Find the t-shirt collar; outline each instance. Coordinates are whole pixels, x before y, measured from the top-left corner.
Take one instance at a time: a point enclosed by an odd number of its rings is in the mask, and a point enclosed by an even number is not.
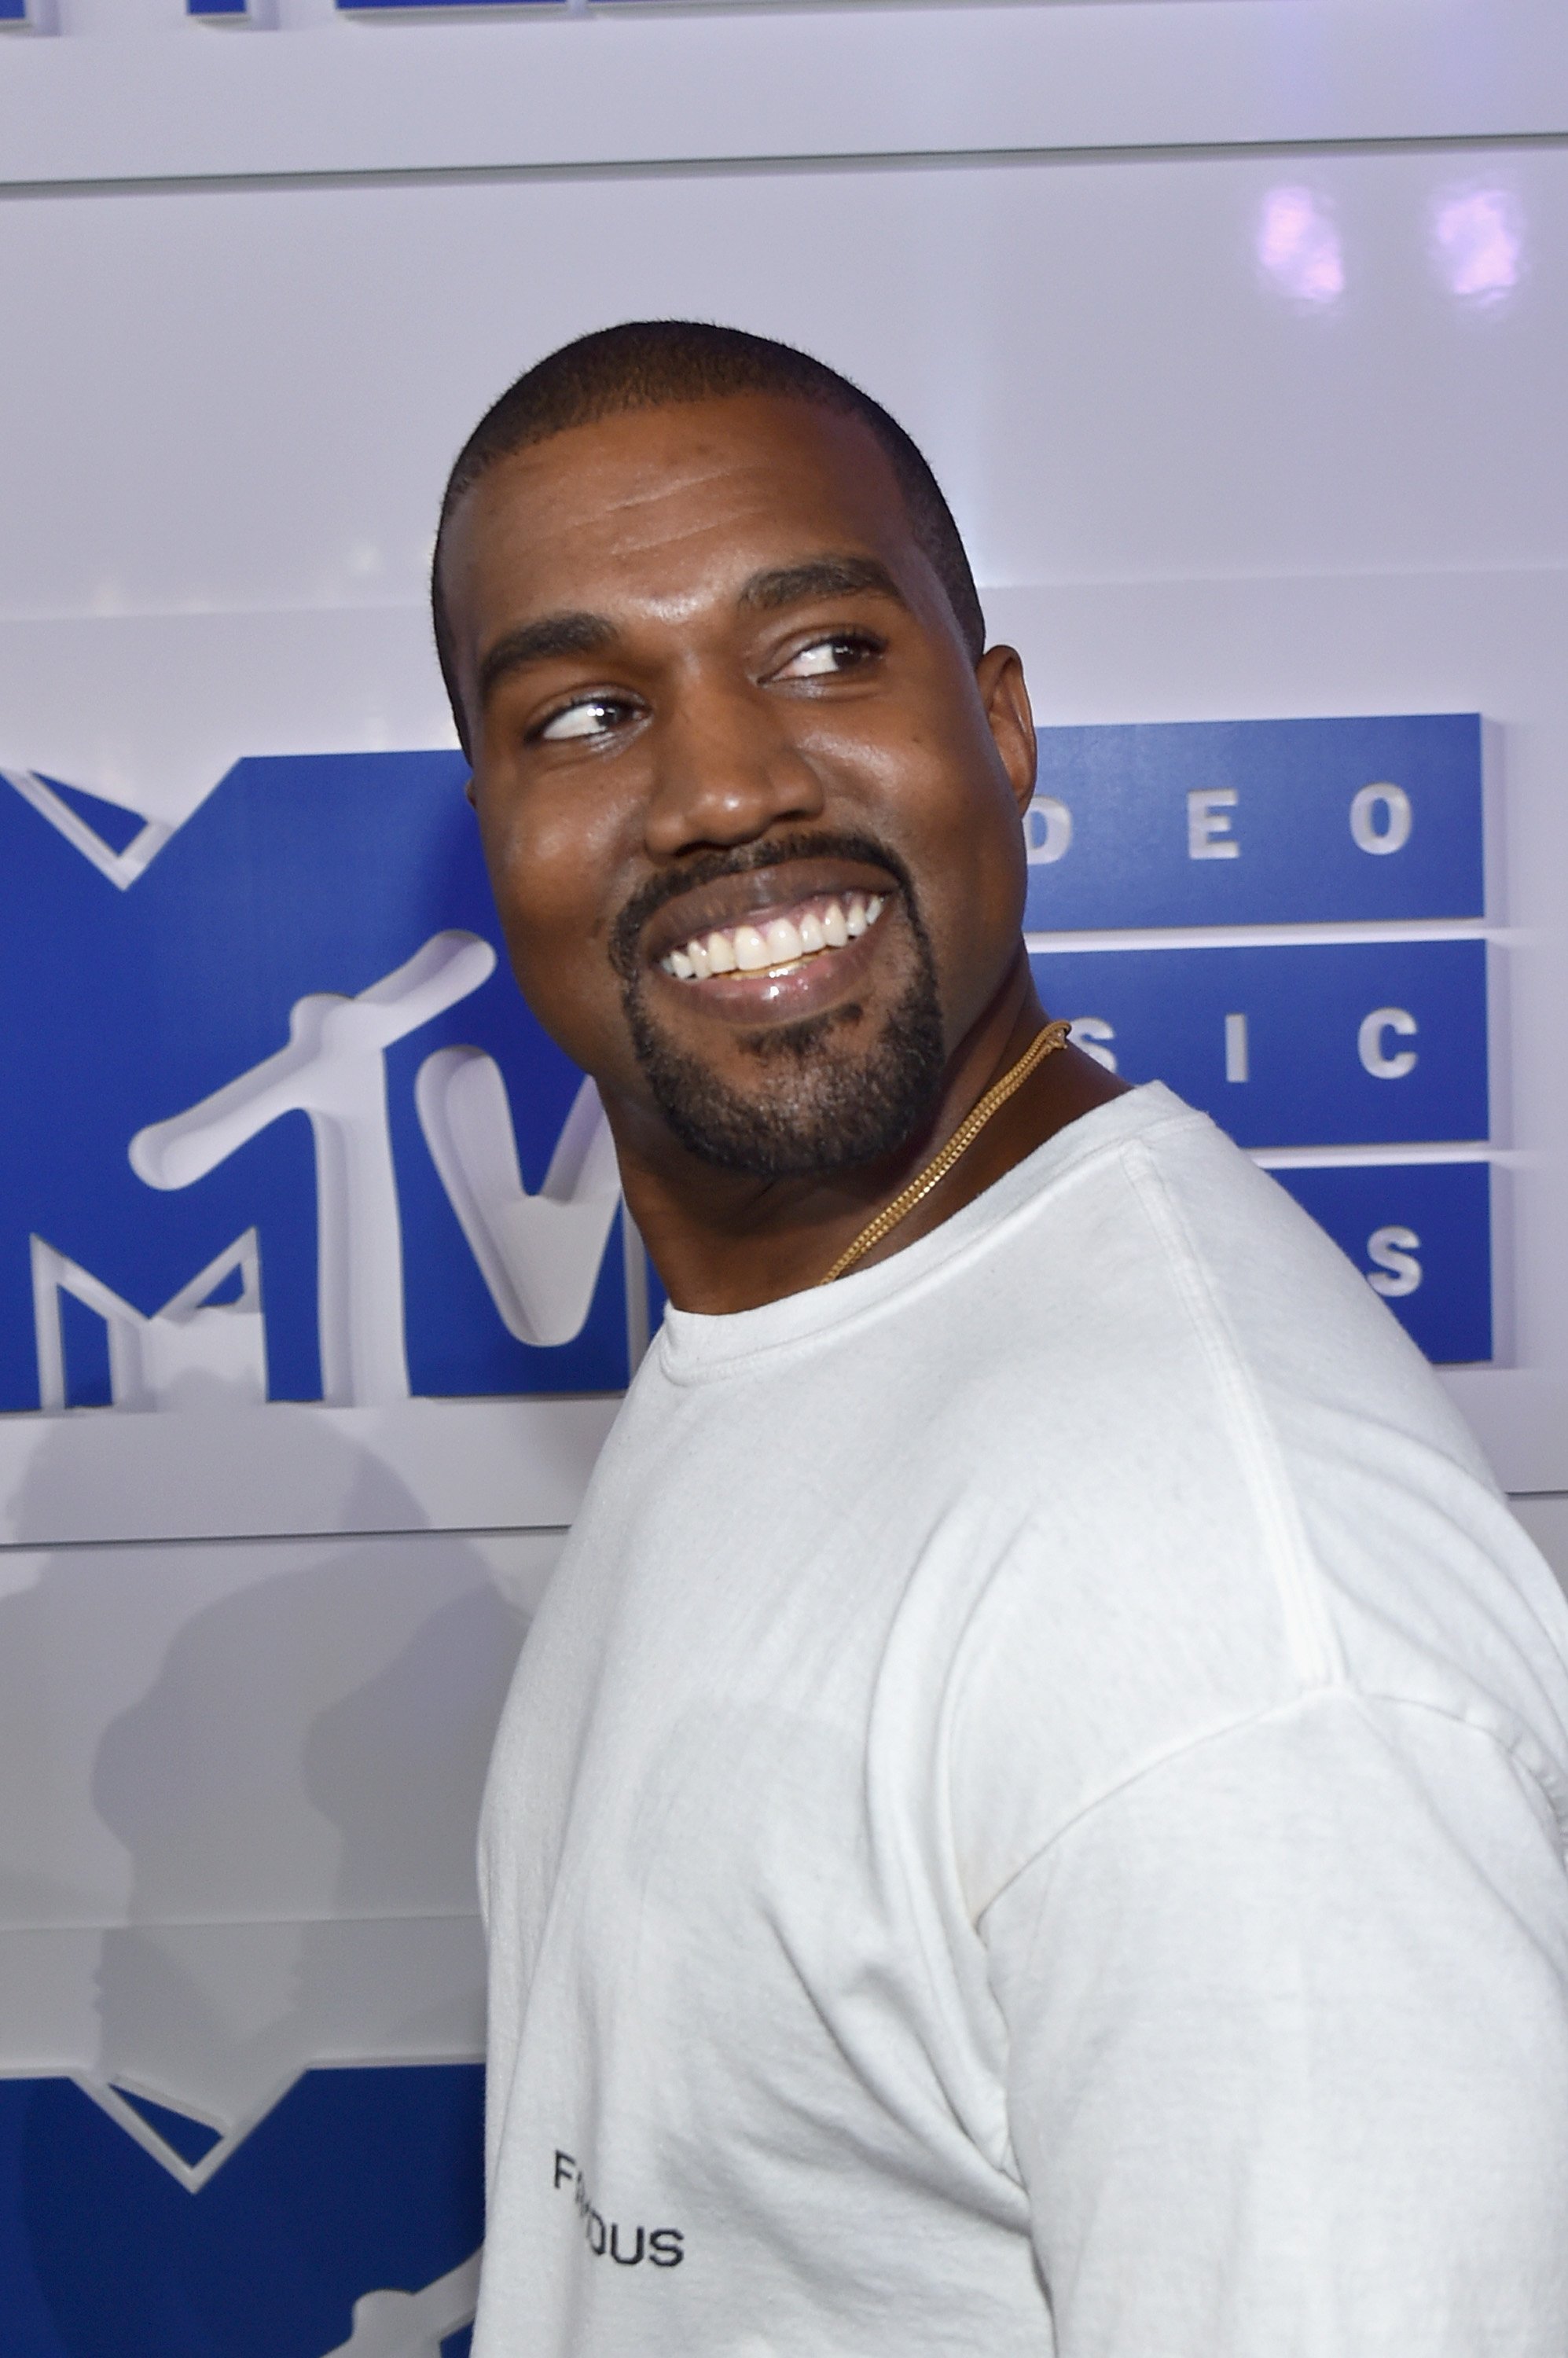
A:
[[[939,1227],[873,1266],[849,1273],[829,1286],[812,1286],[751,1309],[726,1314],[695,1313],[668,1306],[653,1350],[664,1375],[677,1382],[702,1382],[761,1355],[806,1346],[880,1311],[968,1252],[1022,1207],[1100,1152],[1115,1150],[1175,1114],[1194,1119],[1188,1107],[1157,1081],[1134,1088],[1070,1122]]]

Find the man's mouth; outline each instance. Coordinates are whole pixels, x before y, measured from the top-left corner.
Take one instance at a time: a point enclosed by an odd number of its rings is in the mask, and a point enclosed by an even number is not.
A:
[[[730,973],[770,975],[784,974],[816,959],[829,958],[865,934],[882,914],[887,896],[853,891],[839,894],[823,893],[807,897],[787,910],[769,914],[760,925],[745,922],[697,933],[683,945],[670,949],[658,962],[664,971],[681,981],[695,982]]]

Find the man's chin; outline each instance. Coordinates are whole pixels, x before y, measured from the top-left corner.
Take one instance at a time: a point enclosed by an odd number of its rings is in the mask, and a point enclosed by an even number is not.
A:
[[[672,1133],[687,1151],[712,1166],[765,1181],[825,1176],[875,1163],[897,1153],[927,1124],[938,1098],[945,1063],[943,1029],[931,978],[923,971],[869,1044],[858,1039],[861,1011],[839,1011],[742,1035],[737,1042],[750,1068],[733,1081],[652,1024],[640,999],[627,1009],[638,1065]]]

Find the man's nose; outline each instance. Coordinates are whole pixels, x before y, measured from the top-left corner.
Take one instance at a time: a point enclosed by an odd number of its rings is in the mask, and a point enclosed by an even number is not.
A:
[[[822,777],[772,707],[767,691],[744,682],[719,687],[694,687],[662,715],[656,730],[654,780],[644,822],[646,849],[654,859],[669,859],[706,846],[728,846],[757,839],[777,824],[819,818],[826,802]]]

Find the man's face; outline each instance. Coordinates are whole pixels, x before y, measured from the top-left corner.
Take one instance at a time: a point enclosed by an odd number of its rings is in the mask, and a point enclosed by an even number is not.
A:
[[[860,423],[794,399],[748,395],[632,413],[562,433],[493,467],[460,506],[449,532],[444,573],[486,856],[518,980],[538,1019],[600,1086],[620,1135],[652,1152],[670,1137],[708,1163],[771,1178],[851,1167],[895,1151],[930,1116],[947,1059],[993,1000],[1018,957],[1024,868],[1018,811],[1033,783],[1033,740],[1015,658],[994,650],[975,671],[879,443]]]

